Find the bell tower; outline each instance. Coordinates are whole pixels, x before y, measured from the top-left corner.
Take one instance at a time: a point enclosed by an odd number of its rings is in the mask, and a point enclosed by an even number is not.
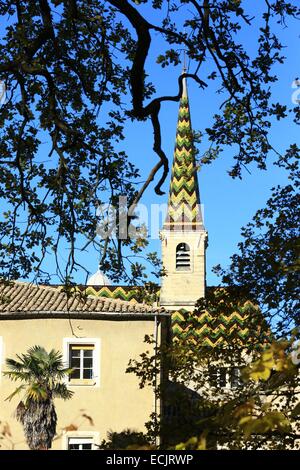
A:
[[[161,232],[162,250],[162,260],[166,275],[162,277],[162,281],[160,297],[160,304],[168,309],[175,310],[182,308],[192,310],[197,300],[205,295],[205,288],[206,268],[205,254],[207,243],[207,232],[204,227],[201,209],[192,130],[187,89],[186,78],[184,78],[182,96],[180,102],[174,154],[166,219]]]

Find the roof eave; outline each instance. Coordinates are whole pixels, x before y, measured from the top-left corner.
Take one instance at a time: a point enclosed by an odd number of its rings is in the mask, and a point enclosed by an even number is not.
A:
[[[152,319],[156,317],[170,317],[173,313],[168,311],[146,312],[111,312],[95,311],[91,312],[65,311],[32,311],[28,312],[24,311],[16,311],[14,312],[0,312],[0,320],[15,320],[51,318],[60,318],[87,319],[100,320],[113,318],[114,319],[124,319],[128,320],[133,319]]]

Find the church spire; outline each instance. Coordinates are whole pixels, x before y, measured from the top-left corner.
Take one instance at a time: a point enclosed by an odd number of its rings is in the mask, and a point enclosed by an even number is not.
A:
[[[161,233],[162,249],[162,261],[165,273],[161,281],[160,304],[166,308],[175,310],[182,309],[193,310],[198,299],[205,297],[205,292],[207,232],[204,227],[201,211],[195,155],[187,89],[186,78],[184,78],[182,96],[180,102],[170,188],[167,213],[166,219]]]
[[[164,225],[164,230],[177,231],[195,230],[204,229],[200,205],[200,200],[194,147],[187,88],[186,78],[183,78],[183,87],[182,96],[180,102],[173,162],[169,195],[167,215]]]

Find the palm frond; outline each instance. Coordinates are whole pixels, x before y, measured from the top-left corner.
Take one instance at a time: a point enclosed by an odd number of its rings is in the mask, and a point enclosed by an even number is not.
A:
[[[30,348],[29,349],[27,353],[28,356],[36,358],[42,360],[47,360],[47,359],[49,355],[43,346],[36,345]]]
[[[25,386],[26,385],[22,385],[18,387],[14,390],[14,392],[9,395],[5,400],[6,401],[8,400],[9,401],[16,395],[20,393],[21,390],[24,390]]]
[[[60,398],[67,400],[71,398],[73,396],[74,392],[68,389],[66,385],[66,384],[61,383],[57,383],[52,389],[53,397]]]
[[[6,366],[10,369],[18,371],[23,370],[25,368],[24,363],[16,361],[16,360],[9,358],[7,359],[6,360]]]
[[[13,381],[15,381],[19,380],[25,382],[30,382],[33,377],[33,376],[29,370],[29,372],[23,371],[3,371],[3,375],[8,377]]]
[[[48,399],[49,397],[48,391],[40,384],[38,383],[34,383],[26,390],[26,394],[27,400],[40,401],[44,401]]]
[[[71,375],[74,370],[73,368],[64,368],[62,369],[57,369],[54,374],[56,379],[64,379],[66,376]]]

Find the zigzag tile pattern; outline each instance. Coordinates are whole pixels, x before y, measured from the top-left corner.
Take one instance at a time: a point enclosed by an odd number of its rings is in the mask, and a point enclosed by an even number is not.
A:
[[[254,339],[260,337],[259,344],[260,345],[269,341],[269,332],[258,332],[259,321],[254,324],[253,319],[248,313],[249,304],[247,301],[243,307],[240,307],[237,311],[227,315],[223,315],[216,317],[207,312],[200,314],[197,318],[197,325],[192,326],[188,319],[189,311],[182,309],[177,311],[172,314],[172,326],[173,340],[187,339],[196,345],[207,346],[214,348],[218,346],[224,346],[235,343],[239,346],[249,345]]]
[[[203,226],[200,204],[200,200],[194,153],[193,137],[188,100],[188,96],[183,96],[180,101],[179,113],[177,126],[176,139],[168,204],[168,211],[164,227],[165,229],[173,231],[192,230],[197,230]]]
[[[78,289],[85,292],[86,295],[91,296],[100,297],[104,297],[110,299],[122,300],[134,303],[138,303],[139,289],[138,287],[124,286],[78,286]]]

